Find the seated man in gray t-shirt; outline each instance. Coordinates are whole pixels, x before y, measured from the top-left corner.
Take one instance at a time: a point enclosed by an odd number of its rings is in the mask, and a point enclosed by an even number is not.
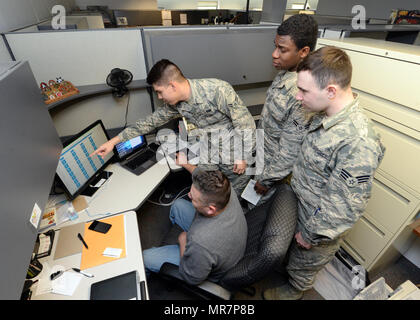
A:
[[[247,233],[247,225],[245,217],[237,197],[225,175],[219,171],[205,171],[196,167],[192,174],[192,184],[189,196],[192,202],[179,198],[172,206],[170,212],[170,220],[180,226],[184,231],[178,237],[178,245],[170,245],[148,249],[143,252],[145,268],[147,272],[159,272],[163,263],[168,262],[179,265],[180,274],[188,284],[198,284],[207,279],[216,282],[243,257],[246,245]]]

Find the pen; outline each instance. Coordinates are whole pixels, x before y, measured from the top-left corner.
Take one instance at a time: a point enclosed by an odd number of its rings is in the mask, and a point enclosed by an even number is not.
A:
[[[94,277],[94,275],[87,273],[84,272],[77,268],[72,268],[72,270],[74,270],[76,272],[81,273],[81,274],[91,278],[92,277]]]
[[[84,240],[81,234],[79,232],[78,235],[77,235],[81,242],[82,242],[86,249],[88,249],[88,246]]]

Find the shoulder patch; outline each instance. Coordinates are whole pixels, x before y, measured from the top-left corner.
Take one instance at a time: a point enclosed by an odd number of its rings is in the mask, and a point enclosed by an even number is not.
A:
[[[310,126],[310,123],[308,123],[305,125],[300,124],[297,120],[293,120],[293,124],[296,126],[299,131],[301,131],[305,129],[306,130],[308,130]]]
[[[346,182],[347,186],[351,187],[355,187],[358,184],[360,184],[368,182],[371,176],[369,175],[365,175],[354,177],[346,170],[345,169],[341,169],[340,173],[340,177]]]

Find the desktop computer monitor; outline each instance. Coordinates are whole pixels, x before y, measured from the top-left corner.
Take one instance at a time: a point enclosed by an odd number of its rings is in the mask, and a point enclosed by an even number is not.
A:
[[[88,156],[109,139],[101,120],[97,120],[72,138],[65,142],[64,147],[60,156],[56,173],[67,196],[72,200],[75,198],[91,185],[96,178],[103,172],[105,167],[111,162],[114,156],[114,151],[110,151],[103,159],[100,155]]]

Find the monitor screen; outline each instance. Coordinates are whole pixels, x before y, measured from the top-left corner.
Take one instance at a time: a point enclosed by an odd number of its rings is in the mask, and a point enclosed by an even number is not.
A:
[[[57,174],[64,186],[64,190],[72,200],[83,191],[88,186],[90,181],[94,179],[96,175],[103,171],[104,167],[110,163],[114,154],[113,150],[103,158],[98,155],[91,157],[88,156],[97,149],[101,145],[109,140],[104,127],[102,121],[98,120],[82,131],[67,142],[66,142],[59,159],[57,170]]]
[[[115,146],[116,149],[120,160],[128,156],[133,152],[139,149],[147,144],[144,136],[139,136],[120,143]]]

